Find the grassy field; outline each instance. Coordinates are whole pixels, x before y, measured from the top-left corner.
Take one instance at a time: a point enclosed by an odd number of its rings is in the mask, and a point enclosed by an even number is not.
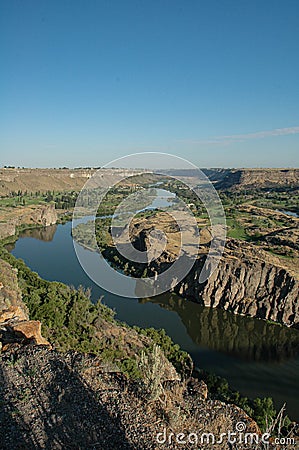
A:
[[[29,195],[25,195],[27,196],[5,197],[0,198],[0,207],[15,207],[32,205],[45,204],[46,202],[45,196],[38,196],[34,197]]]

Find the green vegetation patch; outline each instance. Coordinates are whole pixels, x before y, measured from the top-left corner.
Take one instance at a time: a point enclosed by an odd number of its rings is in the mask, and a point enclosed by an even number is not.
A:
[[[247,234],[244,227],[234,218],[227,218],[226,221],[227,225],[229,228],[227,234],[227,236],[233,238],[243,240],[249,240],[250,238]]]
[[[166,356],[174,365],[183,377],[192,370],[192,361],[189,355],[181,350],[179,346],[173,343],[171,338],[167,336],[164,330],[144,329],[137,327],[132,328],[115,320],[113,311],[102,303],[100,299],[95,305],[90,299],[90,293],[81,287],[77,290],[59,282],[49,282],[39,277],[37,273],[31,271],[21,259],[17,259],[1,246],[0,248],[0,257],[18,270],[18,283],[21,290],[24,302],[28,307],[31,320],[38,320],[42,322],[43,336],[48,340],[60,351],[65,352],[71,350],[75,350],[80,352],[97,354],[105,361],[116,363],[123,372],[133,379],[139,379],[141,375],[138,365],[139,352],[130,357],[120,338],[109,336],[109,332],[97,334],[102,327],[107,327],[107,323],[114,327],[133,329],[140,335],[149,337],[151,343],[148,347],[149,351],[156,342],[164,352]]]

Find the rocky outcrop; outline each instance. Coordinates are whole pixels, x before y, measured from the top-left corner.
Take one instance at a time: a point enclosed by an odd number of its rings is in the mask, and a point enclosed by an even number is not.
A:
[[[14,220],[10,220],[7,222],[0,222],[0,240],[15,235],[16,231],[16,227],[15,222]]]
[[[24,344],[28,343],[33,342],[38,345],[49,345],[49,343],[46,339],[42,337],[41,332],[41,321],[27,320],[29,321],[24,321],[13,323],[7,326],[6,340],[8,338],[8,334],[12,335],[11,336],[12,342],[19,342]]]
[[[47,226],[55,224],[57,220],[57,214],[55,210],[55,205],[53,204],[49,204],[51,205],[40,206],[32,210],[32,211],[29,218],[31,222],[45,226]]]
[[[41,332],[41,323],[38,321],[29,320],[28,310],[25,304],[23,303],[21,291],[18,285],[17,273],[17,269],[12,268],[9,263],[0,259],[0,341],[2,350],[6,350],[11,344],[18,343],[26,344],[32,342],[38,345],[50,345],[47,340],[42,337]]]
[[[269,257],[265,255],[263,251],[257,250],[249,244],[231,239],[227,243],[226,250],[217,268],[205,283],[198,283],[198,278],[204,262],[204,258],[199,259],[189,274],[174,290],[181,295],[189,297],[205,306],[212,307],[218,307],[236,313],[278,322],[288,326],[299,327],[299,312],[298,301],[299,281],[284,268],[272,264],[268,261]]]
[[[16,234],[17,232],[17,227],[25,224],[30,225],[44,226],[44,227],[56,224],[57,220],[57,214],[54,204],[49,204],[47,205],[40,205],[36,206],[24,207],[15,208],[12,214],[13,218],[8,214],[3,217],[3,222],[0,223],[0,240]]]
[[[17,269],[12,268],[10,264],[0,258],[0,323],[3,323],[9,320],[16,318],[19,320],[28,320],[28,312],[27,308],[22,301],[22,296],[21,291],[18,284],[17,273]]]
[[[172,289],[183,297],[188,297],[205,306],[216,307],[235,313],[278,322],[287,326],[299,327],[299,308],[298,304],[299,282],[298,272],[293,268],[288,269],[281,259],[274,255],[246,242],[233,239],[227,239],[225,250],[216,269],[204,283],[199,283],[199,276],[204,265],[209,244],[208,242],[200,246],[199,255],[188,275]],[[163,253],[154,261],[146,265],[148,275],[155,276],[167,269],[176,259],[174,240],[178,234],[174,232],[167,235],[168,245]],[[133,243],[137,242],[140,249],[147,249],[149,237],[154,223],[140,219],[138,223],[132,226],[131,238]],[[167,222],[163,222],[163,216],[159,215],[159,228],[166,230]],[[201,232],[201,236],[208,230],[204,228]],[[144,263],[140,270],[144,270]],[[158,287],[159,278],[156,282]],[[155,243],[150,244],[155,247]]]

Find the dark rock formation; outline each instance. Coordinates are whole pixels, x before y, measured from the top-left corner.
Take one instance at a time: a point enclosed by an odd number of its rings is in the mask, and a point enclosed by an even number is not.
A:
[[[288,326],[299,327],[299,311],[298,302],[299,282],[285,269],[264,260],[262,251],[258,251],[248,244],[232,240],[227,243],[227,248],[217,268],[205,283],[201,284],[197,281],[205,258],[198,259],[188,275],[174,290],[181,295],[189,297],[206,306],[217,307],[236,313],[278,322]]]
[[[187,276],[172,289],[181,296],[188,297],[204,306],[213,307],[218,307],[231,312],[278,322],[287,326],[299,327],[299,309],[298,304],[299,282],[296,272],[282,265],[281,260],[256,246],[243,241],[228,239],[226,243],[226,248],[216,269],[205,283],[199,283],[199,276],[205,263],[208,244],[203,245],[193,267]],[[148,264],[148,274],[152,276],[161,273],[171,265],[171,252],[166,249],[158,259]],[[146,248],[149,233],[152,225],[148,223],[143,227],[142,232],[133,228],[133,237],[135,241],[140,240],[139,248]]]

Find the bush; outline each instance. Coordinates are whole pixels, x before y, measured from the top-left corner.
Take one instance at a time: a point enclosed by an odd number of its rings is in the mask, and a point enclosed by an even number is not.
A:
[[[158,345],[154,344],[152,350],[153,351],[148,351],[142,350],[139,362],[138,367],[142,375],[143,395],[146,398],[150,400],[157,400],[162,393],[163,392],[162,381],[163,370],[164,366],[163,353]]]
[[[171,338],[167,335],[165,330],[163,329],[148,328],[144,329],[134,326],[133,328],[139,333],[143,335],[148,336],[152,340],[154,344],[158,345],[162,350],[167,358],[174,366],[183,379],[187,378],[191,375],[193,368],[193,362],[189,354],[185,351],[181,350],[178,344],[174,344]]]

